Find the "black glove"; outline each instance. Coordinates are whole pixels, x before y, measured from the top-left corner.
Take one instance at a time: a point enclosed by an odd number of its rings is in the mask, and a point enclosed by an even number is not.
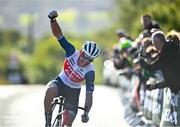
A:
[[[50,20],[54,20],[57,16],[58,17],[57,11],[53,10],[49,12],[48,17]]]
[[[81,120],[83,123],[87,123],[89,121],[89,117],[87,113],[86,112],[82,115],[81,116]]]

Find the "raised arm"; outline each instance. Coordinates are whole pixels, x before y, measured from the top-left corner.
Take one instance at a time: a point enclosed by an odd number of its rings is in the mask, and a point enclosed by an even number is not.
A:
[[[63,35],[62,32],[62,31],[59,25],[56,20],[52,20],[50,23],[52,32],[53,34],[57,39]]]
[[[56,20],[56,17],[58,17],[57,11],[53,10],[54,11],[49,12],[48,16],[50,20],[50,24],[53,35],[56,37],[59,42],[61,46],[65,51],[66,53],[66,57],[70,56],[75,52],[75,48],[72,44],[68,42],[66,38],[64,37],[60,26]]]
[[[56,18],[57,17],[58,17],[57,11],[54,10],[52,11],[48,14],[48,16],[50,20],[51,29],[53,34],[57,39],[63,35],[62,32],[60,25],[57,23]]]

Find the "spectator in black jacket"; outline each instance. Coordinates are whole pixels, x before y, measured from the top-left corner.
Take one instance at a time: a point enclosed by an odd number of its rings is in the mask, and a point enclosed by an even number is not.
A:
[[[164,33],[160,31],[155,31],[157,32],[153,33],[151,37],[152,41],[153,44],[158,52],[158,59],[151,64],[147,64],[142,58],[140,61],[142,67],[147,69],[150,71],[155,71],[159,69],[161,70],[164,76],[165,82],[163,85],[163,86],[161,84],[161,87],[166,87],[167,85],[171,90],[172,92],[177,93],[180,89],[180,58],[179,47],[173,43],[172,42],[168,42],[165,37]]]

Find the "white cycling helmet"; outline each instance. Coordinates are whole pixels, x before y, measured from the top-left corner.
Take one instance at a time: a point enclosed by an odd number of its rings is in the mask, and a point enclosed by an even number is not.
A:
[[[83,45],[82,50],[86,55],[92,59],[97,58],[95,57],[99,56],[100,52],[100,49],[98,45],[93,41],[85,41]]]

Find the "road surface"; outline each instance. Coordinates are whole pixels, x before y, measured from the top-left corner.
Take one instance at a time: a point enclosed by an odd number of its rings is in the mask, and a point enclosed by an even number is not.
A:
[[[45,86],[43,85],[12,85],[14,86],[8,85],[1,85],[0,88],[0,127],[43,127],[44,125],[43,99],[45,91]],[[105,86],[99,85],[95,87],[94,95],[93,106],[90,112],[90,120],[89,122],[85,124],[80,122],[80,117],[83,111],[79,111],[73,125],[75,127],[129,127],[126,123],[123,118],[123,108],[122,104],[120,100],[119,92],[118,88],[113,88]],[[81,92],[80,99],[80,106],[83,106],[85,98],[85,89],[83,85]]]

